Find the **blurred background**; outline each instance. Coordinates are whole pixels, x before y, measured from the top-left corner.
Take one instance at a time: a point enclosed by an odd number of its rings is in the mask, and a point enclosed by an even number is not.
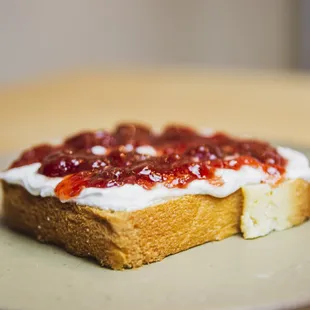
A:
[[[0,21],[1,54],[0,63],[0,77],[3,82],[18,80],[41,74],[79,67],[144,65],[151,66],[165,66],[169,65],[206,67],[211,68],[238,68],[288,70],[306,68],[310,63],[308,58],[310,45],[306,43],[307,28],[310,29],[309,15],[310,6],[309,1],[279,0],[192,0],[130,0],[57,0],[51,1],[29,0],[1,0]]]
[[[29,0],[0,0],[0,92],[1,122],[0,138],[4,141],[0,149],[13,149],[84,128],[109,127],[122,120],[135,120],[157,125],[170,121],[184,122],[194,125],[220,128],[240,133],[247,132],[255,135],[310,144],[307,132],[310,91],[310,86],[307,71],[310,67],[310,1],[304,0],[172,0],[168,1],[160,0],[57,0],[51,1]]]

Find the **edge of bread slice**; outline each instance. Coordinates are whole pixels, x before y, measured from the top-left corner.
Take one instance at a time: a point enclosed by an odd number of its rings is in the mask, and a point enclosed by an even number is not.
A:
[[[254,238],[265,235],[274,230],[282,230],[303,223],[310,215],[309,183],[302,180],[286,181],[274,188],[264,184],[247,186],[224,198],[217,198],[206,195],[188,195],[154,206],[132,212],[108,211],[93,207],[77,205],[73,203],[63,203],[53,196],[44,198],[30,195],[23,187],[2,182],[3,186],[3,216],[6,223],[12,228],[28,234],[43,242],[55,244],[78,256],[95,258],[101,265],[114,269],[135,268],[145,264],[161,260],[165,257],[207,242],[220,240],[241,232],[246,239]]]
[[[310,215],[310,206],[309,183],[300,179],[295,180],[289,180],[281,183],[275,187],[267,184],[251,185],[246,186],[242,189],[244,201],[241,222],[241,230],[245,239],[251,239],[266,235],[273,231],[281,231],[304,222]]]

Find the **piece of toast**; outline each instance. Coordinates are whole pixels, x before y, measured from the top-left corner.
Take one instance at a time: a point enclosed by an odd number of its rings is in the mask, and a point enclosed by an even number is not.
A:
[[[206,195],[187,195],[162,204],[131,212],[115,212],[87,206],[81,206],[71,203],[62,203],[56,198],[50,197],[44,198],[30,195],[23,187],[2,182],[4,193],[3,214],[5,222],[11,227],[34,236],[40,241],[58,245],[75,255],[95,258],[101,265],[114,269],[135,268],[145,264],[161,260],[167,256],[210,241],[220,240],[241,232],[245,238],[254,238],[265,235],[274,230],[282,230],[300,224],[310,217],[310,206],[309,183],[299,179],[284,182],[273,188],[266,184],[247,186],[224,198],[217,198]]]

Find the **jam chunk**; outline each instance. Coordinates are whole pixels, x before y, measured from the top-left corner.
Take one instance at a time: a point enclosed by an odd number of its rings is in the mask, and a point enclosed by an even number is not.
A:
[[[90,149],[91,147],[99,145],[107,148],[116,145],[116,140],[114,136],[105,131],[99,130],[94,132],[89,131],[83,132],[68,138],[64,141],[64,145],[65,147],[77,150],[81,150]]]
[[[13,162],[9,168],[14,168],[39,162],[43,161],[45,157],[52,153],[54,151],[58,149],[59,148],[48,144],[43,144],[34,147],[23,152],[18,159]]]

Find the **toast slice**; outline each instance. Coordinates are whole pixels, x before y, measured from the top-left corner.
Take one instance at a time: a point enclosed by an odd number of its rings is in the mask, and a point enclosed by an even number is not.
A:
[[[220,240],[241,232],[246,239],[259,237],[267,234],[274,230],[282,230],[302,223],[310,217],[310,206],[309,183],[300,179],[285,182],[274,188],[264,184],[247,186],[224,198],[217,198],[206,195],[188,195],[154,206],[133,212],[109,211],[93,207],[77,205],[73,203],[61,203],[58,198],[50,197],[43,198],[29,194],[23,187],[2,182],[4,193],[3,214],[5,222],[12,228],[28,234],[43,242],[55,244],[78,256],[93,257],[103,266],[114,269],[135,268],[145,264],[161,260],[167,256],[207,242]]]
[[[283,230],[302,223],[310,217],[310,200],[309,195],[310,165],[305,155],[292,149],[272,146],[266,142],[232,137],[220,132],[205,134],[185,126],[169,125],[159,133],[146,126],[130,123],[118,125],[112,132],[101,130],[81,132],[65,139],[58,145],[41,144],[26,150],[0,176],[3,181],[4,195],[4,219],[10,227],[25,232],[44,242],[57,244],[75,255],[93,257],[102,265],[115,269],[134,268],[162,259],[167,256],[210,241],[220,240],[241,232],[246,240],[266,235],[275,230]]]

